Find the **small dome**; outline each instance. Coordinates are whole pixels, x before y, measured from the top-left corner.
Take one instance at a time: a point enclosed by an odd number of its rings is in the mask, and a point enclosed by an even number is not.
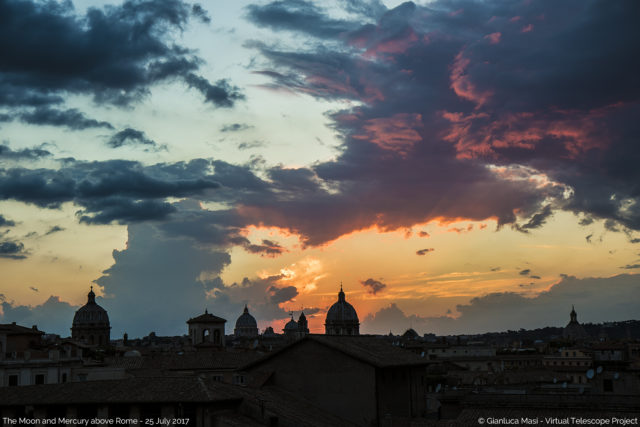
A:
[[[255,318],[250,314],[249,313],[248,308],[249,307],[245,306],[243,314],[237,319],[235,327],[236,329],[241,328],[257,328],[257,323]]]
[[[341,285],[338,295],[338,301],[331,306],[327,313],[325,323],[325,333],[328,335],[359,335],[359,320],[355,308],[346,301],[344,292]]]
[[[72,326],[76,327],[79,326],[109,326],[109,318],[106,310],[95,302],[95,294],[91,288],[91,290],[88,295],[88,300],[86,304],[75,312]]]
[[[416,331],[412,328],[409,328],[403,335],[402,334],[403,338],[410,339],[417,339],[419,336]]]
[[[572,310],[570,313],[570,321],[563,330],[563,338],[573,340],[577,340],[584,339],[588,338],[588,334],[584,328],[577,320],[577,314],[574,307],[572,305]]]
[[[327,323],[334,322],[359,322],[359,320],[356,311],[352,305],[346,302],[344,293],[341,289],[338,295],[338,301],[331,306],[327,313],[326,320]]]
[[[284,329],[285,333],[287,331],[297,331],[298,329],[298,324],[291,316],[291,320],[285,325]]]

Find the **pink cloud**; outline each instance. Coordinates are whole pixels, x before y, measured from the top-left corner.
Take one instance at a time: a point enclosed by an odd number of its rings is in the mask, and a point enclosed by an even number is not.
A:
[[[496,157],[495,149],[510,148],[519,148],[533,151],[542,140],[555,140],[565,148],[568,158],[574,158],[583,153],[592,149],[602,149],[606,147],[610,138],[597,124],[604,118],[623,104],[614,104],[604,108],[596,109],[585,112],[555,109],[551,112],[537,112],[507,113],[496,119],[489,121],[489,116],[484,113],[475,113],[466,115],[461,113],[441,112],[442,117],[452,124],[442,137],[455,145],[458,158],[472,158],[480,156]]]
[[[464,57],[462,50],[456,56],[451,68],[450,79],[450,86],[458,96],[476,103],[476,109],[481,107],[490,97],[493,93],[489,90],[483,91],[478,90],[474,83],[470,79],[469,75],[466,73],[466,69],[470,63],[469,59]]]
[[[525,33],[533,31],[534,27],[534,25],[533,24],[529,24],[525,26],[524,26],[521,31],[523,33]]]
[[[363,126],[364,134],[354,135],[354,139],[367,140],[375,144],[384,149],[406,155],[416,142],[423,140],[416,130],[422,127],[422,116],[418,114],[399,113],[387,118],[368,119]]]
[[[484,38],[489,40],[490,44],[497,44],[500,42],[502,34],[499,32],[495,32],[484,36]]]

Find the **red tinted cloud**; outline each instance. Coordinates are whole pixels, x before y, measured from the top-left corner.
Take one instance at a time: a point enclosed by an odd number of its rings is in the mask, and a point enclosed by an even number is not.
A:
[[[352,136],[356,139],[365,140],[375,144],[382,149],[396,152],[401,154],[406,155],[413,145],[422,139],[420,135],[416,130],[422,126],[420,114],[407,114],[401,113],[387,118],[380,118],[370,119],[365,122],[362,127],[363,133]]]
[[[495,32],[490,34],[489,34],[484,37],[486,39],[492,44],[497,44],[500,42],[502,34],[499,32]]]
[[[492,93],[490,90],[480,91],[472,81],[466,70],[470,63],[470,59],[464,57],[464,51],[460,51],[456,56],[451,68],[450,79],[450,86],[458,96],[473,102],[477,104],[476,108],[480,107],[488,100]]]

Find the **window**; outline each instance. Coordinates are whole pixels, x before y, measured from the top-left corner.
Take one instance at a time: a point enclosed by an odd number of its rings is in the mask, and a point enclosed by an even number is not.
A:
[[[9,379],[8,384],[10,386],[17,386],[18,384],[18,375],[9,375]]]
[[[243,375],[235,375],[234,378],[234,383],[237,384],[244,384],[245,379]]]
[[[63,373],[61,378],[61,382],[64,383],[68,382],[67,381],[67,373]]]
[[[606,392],[613,392],[613,381],[610,379],[605,379],[603,382],[603,391]]]
[[[39,374],[35,375],[35,384],[37,385],[44,384],[45,382],[45,375],[43,374]]]

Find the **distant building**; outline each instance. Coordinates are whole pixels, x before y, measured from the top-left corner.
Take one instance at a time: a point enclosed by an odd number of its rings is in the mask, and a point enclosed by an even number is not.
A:
[[[38,330],[36,326],[29,328],[18,325],[15,322],[11,324],[0,325],[0,367],[0,387],[11,386],[24,386],[38,384],[44,384],[61,383],[71,381],[73,369],[82,366],[82,347],[89,346],[68,340],[54,343],[49,343],[43,339],[44,333]]]
[[[291,318],[289,322],[288,321],[283,330],[286,337],[290,339],[298,339],[303,337],[309,334],[308,323],[307,319],[302,311],[297,322],[293,319],[293,314],[291,314]]]
[[[309,334],[308,322],[304,313],[305,312],[301,312],[297,323],[298,325],[298,331],[301,337]]]
[[[263,337],[277,337],[277,335],[274,330],[273,327],[269,326],[264,330],[263,335]]]
[[[235,338],[245,337],[250,338],[254,338],[258,336],[258,331],[256,319],[250,314],[246,304],[242,315],[237,319],[234,331]]]
[[[199,346],[224,347],[225,325],[226,321],[227,320],[208,313],[205,308],[205,313],[199,316],[192,318],[187,321],[189,333],[192,345]]]
[[[88,302],[82,307],[75,312],[71,330],[73,340],[90,345],[107,346],[110,342],[110,323],[107,311],[95,302],[95,294],[92,286],[88,296]]]
[[[585,339],[589,337],[587,333],[583,327],[577,320],[577,313],[572,305],[572,310],[570,314],[570,321],[564,329],[563,332],[563,338],[571,340],[580,340]]]
[[[327,313],[325,324],[325,331],[326,335],[359,335],[359,320],[356,311],[352,305],[347,302],[341,285],[340,291],[338,295],[338,301],[331,306]]]

